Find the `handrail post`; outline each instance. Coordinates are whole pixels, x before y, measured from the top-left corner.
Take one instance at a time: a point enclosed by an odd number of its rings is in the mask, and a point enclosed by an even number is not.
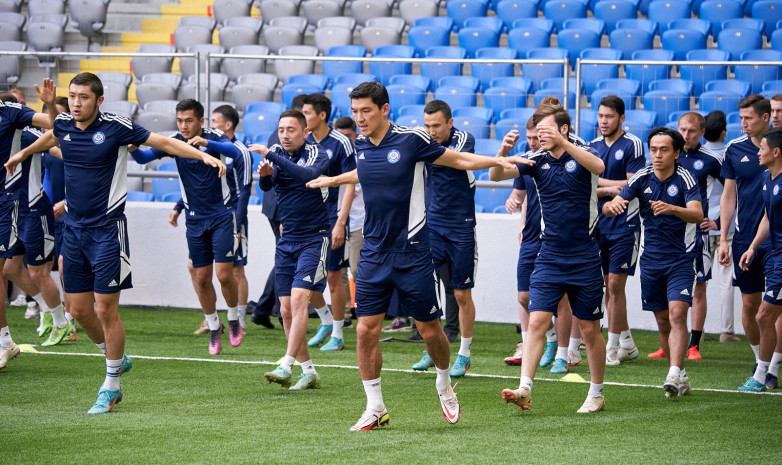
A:
[[[196,50],[195,55],[195,79],[196,95],[193,97],[197,100],[199,100],[199,94],[198,96],[200,84],[200,52]],[[180,62],[181,64],[181,59]]]
[[[577,58],[576,62],[575,71],[576,83],[577,85],[576,92],[575,113],[576,111],[575,120],[575,134],[580,136],[580,125],[581,95],[581,75],[582,71],[581,66],[581,58]]]
[[[206,52],[205,73],[205,92],[206,90],[205,99],[205,103],[204,107],[207,114],[208,119],[210,114],[210,88],[211,82],[210,78],[211,72],[211,67],[210,52]],[[200,88],[197,88],[197,95],[200,96]]]
[[[565,56],[564,63],[564,70],[563,74],[564,78],[563,91],[564,91],[563,98],[563,105],[566,110],[568,109],[569,101],[569,80],[570,70],[569,59]]]

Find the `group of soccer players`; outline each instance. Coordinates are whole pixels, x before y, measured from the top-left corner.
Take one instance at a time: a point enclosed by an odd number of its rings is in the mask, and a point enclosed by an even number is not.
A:
[[[8,170],[0,211],[0,264],[8,276],[53,314],[52,344],[72,331],[50,274],[54,245],[52,206],[40,186],[42,153],[63,159],[66,212],[62,234],[62,278],[69,311],[106,356],[106,378],[89,413],[107,413],[123,398],[118,377],[133,366],[124,352],[124,330],[118,313],[119,291],[131,287],[128,238],[124,211],[128,149],[139,164],[174,155],[182,186],[182,202],[168,220],[176,226],[179,211],[185,209],[190,272],[210,333],[209,354],[220,354],[223,325],[217,316],[212,274],[216,273],[228,308],[229,341],[234,346],[241,345],[247,296],[246,276],[247,203],[252,170],[257,170],[263,191],[274,190],[282,224],[275,256],[276,289],[288,345],[279,366],[264,375],[267,380],[294,390],[318,388],[321,382],[307,348],[327,343],[320,350],[344,349],[342,328],[346,299],[341,270],[348,265],[347,222],[356,183],[360,183],[365,206],[364,239],[356,275],[357,359],[367,399],[366,409],[351,430],[371,430],[390,421],[381,392],[379,335],[393,292],[415,322],[427,348],[416,369],[436,368],[436,388],[445,420],[457,423],[462,410],[450,381],[469,371],[475,308],[471,295],[477,264],[473,170],[489,169],[491,180],[517,178],[510,206],[526,205],[518,267],[518,287],[524,341],[518,352],[522,368],[519,388],[502,390],[502,399],[529,410],[536,367],[551,364],[561,374],[580,362],[579,345],[585,342],[591,378],[589,392],[578,413],[593,413],[604,409],[603,370],[640,356],[627,324],[626,279],[634,273],[644,234],[641,274],[643,309],[654,312],[660,331],[661,355],[669,358],[670,369],[663,386],[667,398],[688,394],[691,386],[682,363],[687,353],[687,313],[694,303],[693,338],[697,350],[705,316],[705,282],[711,275],[707,214],[709,193],[716,178],[725,178],[720,217],[730,218],[739,202],[733,251],[737,283],[744,297],[743,321],[758,365],[741,390],[761,391],[774,386],[782,350],[775,326],[782,311],[782,263],[774,259],[782,250],[782,209],[778,196],[782,164],[782,130],[768,130],[772,104],[759,96],[750,96],[738,106],[746,135],[729,143],[725,158],[700,146],[705,121],[697,112],[682,115],[677,130],[656,127],[647,140],[652,164],[646,166],[642,140],[623,131],[624,102],[612,95],[599,102],[598,121],[601,136],[589,144],[572,135],[570,115],[555,98],[543,100],[526,126],[529,150],[522,156],[508,156],[520,138],[515,130],[506,135],[496,157],[473,155],[474,137],[455,127],[448,103],[435,100],[424,107],[424,128],[399,127],[389,121],[388,92],[379,82],[364,82],[350,93],[353,117],[361,135],[354,142],[329,126],[331,103],[322,93],[305,97],[300,110],[285,110],[270,144],[245,146],[234,137],[239,115],[230,107],[220,107],[211,114],[211,128],[204,127],[204,107],[190,98],[177,105],[178,134],[168,138],[151,133],[125,118],[100,112],[103,85],[95,75],[82,72],[71,81],[68,93],[69,112],[56,111],[53,84],[46,80],[38,95],[51,111],[49,116],[2,101],[3,160]],[[461,345],[452,367],[448,341],[441,327],[436,270],[447,265],[460,313]],[[8,331],[4,308],[0,306],[0,369],[19,352]],[[29,126],[52,128],[23,149],[13,134]],[[308,304],[313,303],[323,321],[314,338],[307,341]],[[722,221],[719,261],[729,265],[728,221]],[[608,323],[608,343],[602,337],[604,289]],[[294,361],[299,360],[303,373],[291,388]],[[259,166],[252,166],[249,151],[264,157]],[[330,312],[322,295],[328,283],[332,305]],[[27,253],[27,269],[22,265],[20,251]]]

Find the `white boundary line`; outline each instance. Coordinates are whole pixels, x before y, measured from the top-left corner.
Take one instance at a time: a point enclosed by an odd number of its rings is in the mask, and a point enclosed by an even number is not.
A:
[[[128,355],[132,358],[147,360],[158,360],[173,361],[219,363],[254,365],[265,365],[276,366],[276,362],[261,360],[263,361],[249,361],[218,359],[156,356]],[[760,393],[742,392],[743,391],[709,388],[692,388],[693,391],[715,392],[720,393],[765,395],[782,396],[782,391],[772,392],[768,391]],[[90,353],[82,353],[38,351],[34,352],[27,352],[24,354],[35,354],[48,355],[71,356],[104,357],[102,354]],[[466,377],[515,380],[519,377],[500,375],[471,373],[467,373]],[[609,382],[604,382],[604,385],[660,389],[659,385],[649,385],[629,383]],[[428,373],[425,371],[418,371],[410,369],[404,369],[382,368],[383,372],[406,373],[416,373],[423,374]],[[318,364],[316,367],[358,370],[358,366],[344,365],[334,365]],[[535,381],[560,382],[567,382],[560,379],[538,378],[536,376]]]

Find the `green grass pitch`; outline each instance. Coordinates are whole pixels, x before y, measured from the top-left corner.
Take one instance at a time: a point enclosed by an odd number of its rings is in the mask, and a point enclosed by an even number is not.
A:
[[[606,368],[606,399],[606,411],[591,416],[574,413],[586,397],[587,384],[561,382],[541,368],[533,390],[533,409],[526,413],[500,399],[500,390],[518,385],[519,369],[502,363],[519,338],[510,324],[476,324],[471,373],[455,388],[463,407],[459,424],[449,426],[440,414],[432,370],[426,374],[405,372],[420,356],[424,344],[382,342],[385,370],[382,375],[384,399],[390,414],[390,425],[378,431],[353,433],[348,430],[364,410],[365,398],[356,366],[354,329],[345,329],[346,350],[337,353],[311,352],[324,384],[321,390],[290,392],[264,382],[263,372],[284,354],[285,343],[282,329],[267,330],[248,323],[248,334],[240,348],[231,347],[225,334],[222,354],[211,358],[207,352],[208,337],[192,335],[203,315],[191,310],[154,311],[122,308],[121,313],[127,334],[126,353],[136,356],[134,369],[122,378],[124,398],[109,415],[87,415],[105,375],[103,358],[64,353],[98,354],[98,350],[80,330],[77,341],[49,348],[58,354],[23,353],[0,372],[0,417],[5,430],[0,438],[0,464],[55,463],[265,463],[307,464],[382,463],[470,463],[493,464],[516,463],[668,463],[779,463],[782,458],[778,435],[782,432],[782,395],[732,393],[752,371],[752,355],[747,343],[721,344],[710,334],[701,348],[704,360],[685,364],[695,390],[691,396],[667,402],[660,387],[668,370],[666,361],[646,359],[645,354],[658,348],[656,332],[633,331],[643,356],[630,364]],[[36,320],[24,320],[19,308],[8,308],[10,327],[16,343],[37,343]],[[571,370],[588,380],[589,376],[586,363]],[[310,330],[316,329],[317,320],[310,320]],[[459,344],[452,344],[453,361]]]

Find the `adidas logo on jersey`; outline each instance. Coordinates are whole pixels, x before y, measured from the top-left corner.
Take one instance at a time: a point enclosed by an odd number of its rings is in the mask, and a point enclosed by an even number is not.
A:
[[[112,279],[110,283],[109,282],[108,287],[114,287],[118,286],[118,282],[117,284],[116,280]]]
[[[749,160],[749,159],[746,155],[739,161],[744,162],[748,162]]]
[[[550,165],[548,163],[544,163],[546,164],[542,165],[541,169],[550,169]]]
[[[305,282],[310,282],[311,284],[312,280],[310,277],[310,276],[306,276],[301,280]]]
[[[468,284],[472,282],[471,278],[468,277],[465,281],[464,284]]]
[[[358,159],[363,160],[365,159],[365,156],[363,151],[359,156]]]
[[[39,255],[36,257],[36,261],[42,261],[43,259],[44,258],[40,255]]]
[[[622,264],[620,268],[623,269],[629,269],[629,267],[627,263],[623,263],[625,264]]]
[[[69,134],[65,134],[67,135],[62,139],[65,141],[71,141],[71,139]]]
[[[593,312],[593,314],[599,314],[601,309],[599,308],[601,307],[596,307],[596,308]]]
[[[233,251],[229,251],[226,255],[226,257],[232,257],[233,255]]]
[[[433,306],[431,310],[430,309],[430,314],[435,314],[437,311],[437,306]]]
[[[651,194],[653,193],[651,189],[649,188],[651,187],[647,187],[644,191],[643,193],[646,194]]]
[[[0,251],[6,251],[6,249],[5,245],[0,245]]]
[[[683,289],[685,290],[682,290],[680,294],[685,296],[689,296],[690,294],[688,290],[687,289]]]

